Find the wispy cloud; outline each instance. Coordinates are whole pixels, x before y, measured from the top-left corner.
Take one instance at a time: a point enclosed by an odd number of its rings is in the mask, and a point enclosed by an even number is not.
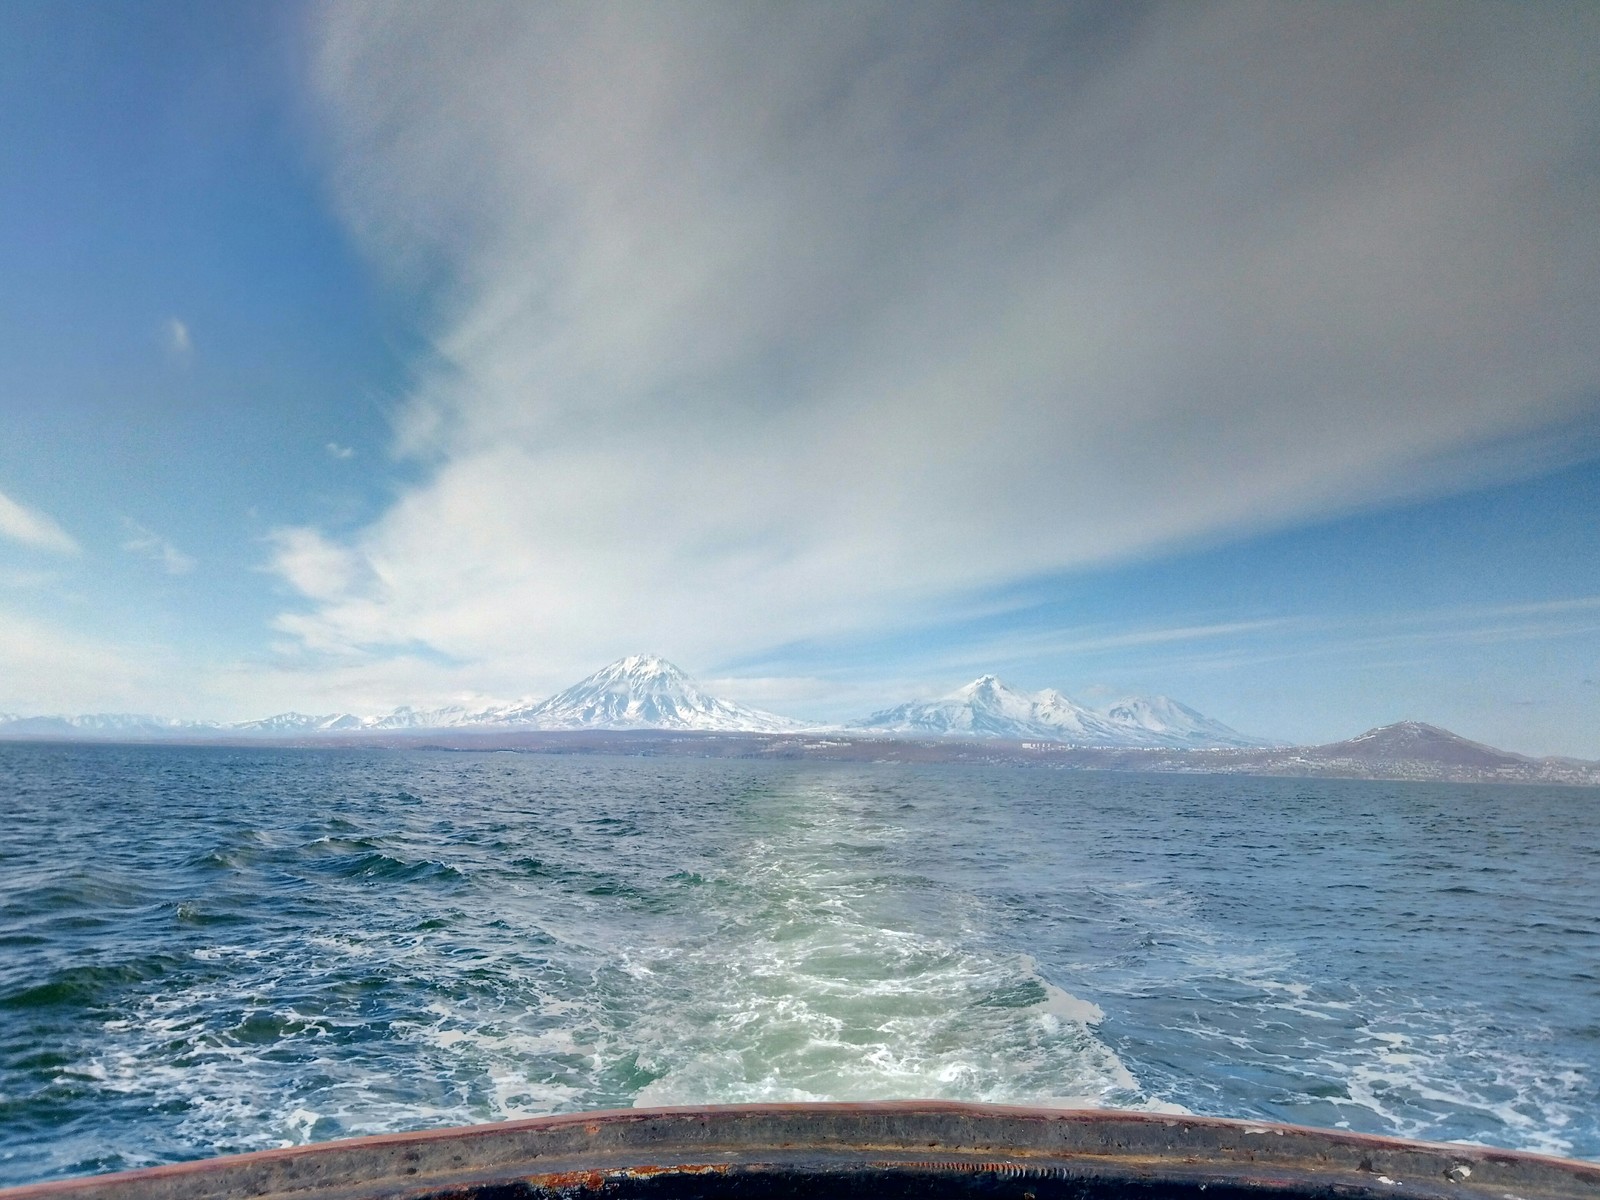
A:
[[[1105,627],[1010,631],[969,639],[931,634],[928,643],[948,647],[921,657],[924,668],[943,672],[939,686],[951,685],[966,672],[991,670],[1014,662],[1036,673],[1040,663],[1063,663],[1062,674],[1050,682],[1071,692],[1079,679],[1110,669],[1115,673],[1143,675],[1156,668],[1163,677],[1231,672],[1298,661],[1335,659],[1390,668],[1426,662],[1450,648],[1571,639],[1600,632],[1600,597],[1575,597],[1537,602],[1432,608],[1347,618],[1314,612],[1244,621],[1191,623],[1118,629]]]
[[[62,577],[55,571],[49,570],[0,568],[0,588],[19,591],[32,591],[51,587],[60,583]]]
[[[0,537],[4,537],[32,548],[64,555],[80,554],[79,544],[48,515],[26,506],[0,492]]]
[[[985,672],[1013,664],[1024,665],[1036,675],[1039,663],[1075,663],[1071,678],[1056,678],[1050,684],[1070,690],[1082,676],[1086,664],[1114,660],[1127,665],[1142,660],[1142,651],[1160,651],[1164,662],[1187,661],[1197,653],[1216,658],[1218,644],[1232,648],[1227,653],[1258,652],[1264,644],[1280,644],[1292,635],[1303,634],[1316,627],[1316,623],[1304,617],[1278,617],[1253,620],[1128,628],[1085,627],[1047,630],[1008,630],[974,639],[963,639],[933,634],[927,641],[942,648],[917,655],[920,670],[941,672],[941,689],[962,681],[967,673]]]
[[[331,457],[341,460],[348,460],[355,457],[356,451],[352,448],[331,441],[326,444],[325,450]]]
[[[1600,10],[1226,5],[1160,8],[1139,19],[1063,6],[974,11],[961,5],[789,7],[597,8],[484,4],[468,20],[439,8],[349,4],[322,8],[317,82],[328,112],[334,179],[349,225],[399,287],[428,287],[435,349],[400,417],[400,448],[424,469],[385,514],[351,535],[310,537],[280,565],[310,603],[280,626],[322,646],[425,642],[463,660],[492,660],[551,684],[627,645],[650,644],[712,663],[795,640],[897,628],[908,610],[987,586],[1467,482],[1491,465],[1473,450],[1592,410],[1600,366],[1589,274],[1572,266],[1600,254],[1591,141],[1600,127],[1586,47],[1600,34]],[[334,585],[352,561],[382,580],[382,593]],[[1224,56],[1238,86],[1216,86]]]
[[[1162,655],[1162,667],[1168,671],[1227,671],[1298,660],[1336,658],[1355,663],[1391,668],[1428,663],[1428,655],[1456,645],[1484,646],[1585,637],[1600,632],[1600,597],[1578,597],[1539,602],[1426,609],[1352,618],[1307,615],[1289,619],[1240,624],[1237,646],[1223,652],[1207,649],[1195,654]],[[1106,638],[1104,644],[1133,647],[1137,641]]]
[[[123,518],[123,524],[128,537],[123,543],[123,550],[160,564],[169,575],[183,575],[192,572],[196,565],[195,560],[177,548],[169,541],[130,518]]]
[[[269,567],[306,599],[321,602],[351,601],[354,588],[370,575],[359,555],[329,540],[316,530],[303,527],[285,527],[273,531],[268,539],[272,551]]]
[[[166,348],[173,361],[183,366],[187,366],[193,355],[193,343],[190,329],[187,323],[178,317],[172,316],[167,319],[163,326],[164,337]]]
[[[1496,620],[1510,617],[1533,616],[1560,616],[1600,611],[1600,596],[1582,596],[1543,601],[1461,607],[1442,611],[1436,614],[1414,614],[1410,619],[1437,619],[1445,617],[1461,620]]]
[[[1285,632],[1306,627],[1307,622],[1294,618],[1272,618],[1255,620],[1139,629],[1121,633],[1080,636],[1056,636],[1028,645],[1029,652],[1063,654],[1134,649],[1188,642],[1259,637],[1264,634]]]

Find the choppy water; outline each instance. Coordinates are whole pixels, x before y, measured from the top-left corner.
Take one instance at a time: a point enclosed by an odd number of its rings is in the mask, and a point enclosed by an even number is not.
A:
[[[1036,770],[412,753],[0,745],[0,1184],[373,1132],[629,1104],[910,1096],[1185,1109],[1600,1157],[1600,793],[1588,790],[1058,773]]]

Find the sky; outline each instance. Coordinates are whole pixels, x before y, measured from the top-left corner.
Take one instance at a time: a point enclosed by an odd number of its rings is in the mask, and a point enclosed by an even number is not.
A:
[[[819,721],[948,691],[982,673],[1086,700],[1163,692],[1250,733],[1316,743],[1409,717],[1522,752],[1600,758],[1600,13],[1593,3],[425,4],[12,3],[0,22],[0,713],[134,711],[215,720],[543,697],[625,653],[661,653],[728,698]]]

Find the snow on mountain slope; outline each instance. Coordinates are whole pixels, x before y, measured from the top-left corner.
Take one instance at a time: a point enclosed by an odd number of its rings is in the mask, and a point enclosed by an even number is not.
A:
[[[124,714],[100,714],[72,717],[0,717],[0,736],[153,739],[208,737],[296,738],[447,729],[619,730],[649,729],[782,733],[817,727],[708,695],[677,666],[653,655],[623,658],[546,700],[518,702],[475,711],[459,706],[425,709],[403,706],[383,715],[281,713],[265,718],[225,725]],[[1083,746],[1184,748],[1246,747],[1267,745],[1165,697],[1131,697],[1101,709],[1090,708],[1051,688],[1031,695],[1011,688],[987,674],[940,699],[909,702],[838,728],[878,734],[981,737],[1059,742]]]
[[[404,706],[380,716],[361,716],[349,713],[308,714],[292,711],[228,725],[175,721],[149,716],[106,714],[71,717],[24,717],[0,714],[0,735],[35,737],[161,738],[202,736],[288,738],[454,728],[589,729],[674,729],[737,732],[789,732],[807,727],[802,723],[705,694],[681,669],[655,656],[633,656],[618,661],[543,702],[524,701],[476,711],[457,706],[425,710]]]
[[[1123,732],[1118,724],[1104,714],[1079,703],[1054,689],[1046,689],[1033,696],[1035,720],[1054,735],[1054,740],[1084,744],[1107,744],[1116,742]]]
[[[309,715],[291,711],[266,718],[225,726],[225,733],[270,736],[293,736],[324,733],[358,733],[368,731],[427,730],[452,727],[493,718],[494,711],[476,715],[459,706],[436,709],[417,709],[403,705],[387,714],[365,717],[347,713]]]
[[[1101,746],[1196,747],[1265,745],[1166,697],[1133,697],[1100,710],[1089,708],[1050,688],[1032,695],[1011,688],[989,674],[938,700],[909,702],[868,716],[848,727],[876,732],[923,736],[972,736],[1045,741]]]
[[[451,706],[435,709],[416,709],[410,706],[402,706],[385,715],[363,718],[360,728],[374,730],[438,729],[453,727],[489,719],[495,710],[476,714],[461,706]]]
[[[992,675],[985,675],[944,697],[929,701],[913,701],[868,716],[849,727],[875,731],[926,736],[981,736],[1018,739],[1062,740],[1056,734],[1078,719],[1077,706],[1053,693],[1051,703],[1041,705],[1040,698],[1016,691]]]
[[[657,656],[633,656],[619,660],[539,704],[505,709],[484,723],[511,724],[542,729],[671,729],[719,731],[782,732],[803,728],[799,722],[707,695],[682,670]]]
[[[227,727],[227,732],[250,735],[279,736],[318,733],[359,731],[362,726],[361,718],[351,714],[310,715],[291,711],[251,721],[240,722]]]
[[[1150,697],[1130,697],[1108,706],[1103,710],[1104,716],[1117,727],[1149,740],[1144,743],[1175,748],[1194,747],[1252,747],[1268,745],[1267,741],[1242,734],[1228,726],[1168,697],[1159,695]]]

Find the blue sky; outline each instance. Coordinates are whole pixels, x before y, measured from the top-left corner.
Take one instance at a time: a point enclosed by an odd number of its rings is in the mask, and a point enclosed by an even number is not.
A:
[[[1315,742],[1411,716],[1521,751],[1600,757],[1600,230],[1593,218],[1600,109],[1593,6],[1266,5],[837,6],[289,6],[13,3],[0,22],[0,712],[144,711],[220,719],[544,695],[622,653],[658,651],[730,696],[796,715],[832,718],[951,688],[982,672],[1088,698],[1162,691],[1248,731]]]

